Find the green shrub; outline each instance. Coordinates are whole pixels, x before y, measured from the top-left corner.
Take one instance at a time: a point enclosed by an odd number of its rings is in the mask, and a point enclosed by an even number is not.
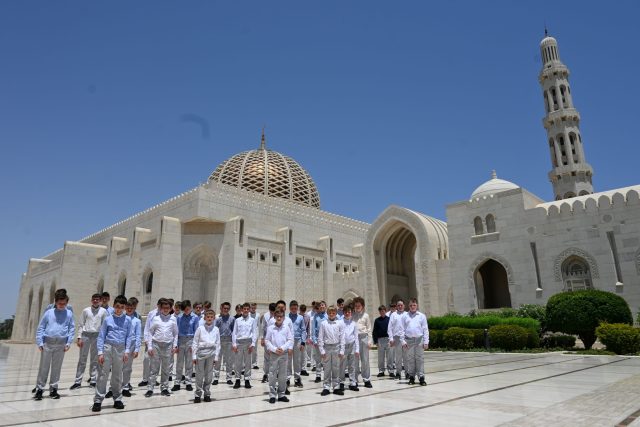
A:
[[[537,320],[540,324],[540,333],[544,333],[546,330],[546,308],[544,305],[530,304],[521,305],[517,312],[516,316],[524,318],[531,318]]]
[[[527,345],[529,333],[526,328],[516,325],[504,325],[498,325],[492,326],[489,330],[489,334],[491,342],[491,346],[495,348],[500,348],[508,351],[524,349]]]
[[[554,295],[548,300],[546,308],[548,330],[578,335],[583,342],[586,349],[590,349],[596,339],[595,330],[601,322],[632,324],[633,319],[628,305],[624,299],[613,293],[597,290],[581,290],[583,291],[565,292]]]
[[[537,331],[540,329],[540,324],[537,320],[529,318],[514,317],[504,318],[495,315],[487,316],[486,315],[473,317],[452,317],[448,316],[436,317],[432,317],[428,319],[429,327],[430,330],[442,330],[454,327],[460,327],[468,329],[489,329],[491,326],[504,324],[517,325],[529,329],[533,329]]]
[[[576,339],[573,335],[559,334],[555,334],[546,336],[542,340],[542,346],[546,348],[561,348],[566,350],[574,348]]]
[[[538,331],[536,330],[530,329],[526,329],[527,331],[527,342],[526,347],[530,349],[536,348],[540,347],[540,336]]]
[[[430,330],[429,333],[429,347],[432,348],[444,348],[445,346],[443,341],[443,337],[444,331],[442,330]]]
[[[640,351],[640,331],[632,326],[625,324],[616,324],[602,323],[596,330],[596,335],[609,351],[613,351],[617,354],[634,354]]]
[[[473,332],[473,340],[474,342],[473,347],[476,348],[485,348],[485,342],[484,329],[467,329]]]
[[[474,332],[468,329],[457,327],[453,327],[444,331],[443,336],[443,340],[446,347],[452,349],[471,349],[474,345]]]

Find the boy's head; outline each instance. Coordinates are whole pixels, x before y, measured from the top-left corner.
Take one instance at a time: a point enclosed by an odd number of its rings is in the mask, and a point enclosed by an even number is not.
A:
[[[284,316],[284,311],[282,310],[276,310],[274,314],[275,322],[276,326],[279,327],[283,324]]]
[[[337,309],[335,306],[331,306],[327,309],[326,310],[327,314],[330,320],[334,320],[336,318],[337,314]],[[325,311],[321,309],[325,306],[322,302],[320,305],[321,310],[323,311]]]
[[[396,310],[399,312],[403,312],[404,310],[404,301],[402,300],[398,300],[396,303]]]
[[[385,305],[380,305],[378,308],[379,313],[381,317],[385,317],[387,309]]]
[[[128,299],[126,304],[125,306],[125,310],[127,315],[131,316],[134,314],[137,302],[137,301],[138,300],[133,297]]]
[[[276,309],[276,303],[270,303],[268,308],[270,313],[273,314],[275,313]]]
[[[229,312],[231,305],[229,302],[223,302],[220,307],[221,315],[222,316],[230,315],[229,314]]]
[[[251,303],[250,304],[250,312],[253,314],[255,314],[257,309],[257,303],[253,302]]]
[[[134,310],[136,309],[139,302],[139,300],[135,297],[130,297],[128,301],[132,306],[133,304]]]
[[[352,305],[346,305],[345,307],[344,305],[343,312],[344,318],[347,320],[351,319],[352,315],[353,308]]]
[[[181,306],[182,302],[181,301],[177,301],[173,302],[172,300],[173,309],[174,313],[179,314],[181,310]]]
[[[355,297],[353,300],[352,304],[354,309],[356,313],[361,313],[364,311],[365,305],[364,299],[361,297]]]
[[[188,316],[191,312],[192,310],[192,306],[190,300],[185,300],[181,302],[181,306],[180,307],[182,312],[183,312]]]
[[[61,310],[66,309],[67,304],[69,299],[67,293],[66,295],[66,291],[60,293],[57,290],[54,296],[55,309]]]
[[[298,312],[298,307],[299,309],[298,303],[296,300],[292,300],[289,305],[289,311],[293,314],[297,314]]]
[[[100,305],[102,300],[102,296],[100,293],[96,293],[92,295],[91,300],[91,306],[95,309],[97,309]]]
[[[160,302],[159,300],[159,305],[160,313],[165,316],[169,315],[172,307],[171,301],[165,298],[161,298]]]
[[[278,300],[276,303],[276,310],[281,310],[284,312],[286,308],[286,302],[283,300]]]
[[[197,302],[193,304],[193,312],[198,316],[200,316],[202,314],[202,310],[203,308],[201,303]]]
[[[102,298],[102,306],[106,308],[107,307],[108,307],[110,300],[110,296],[109,292],[105,291],[104,291],[101,296]]]
[[[305,314],[307,310],[307,306],[305,304],[301,304],[299,308],[300,314],[304,315]]]
[[[241,313],[244,318],[248,317],[250,312],[250,307],[251,307],[250,303],[246,302],[245,303],[241,305]]]
[[[207,309],[205,312],[205,322],[207,325],[211,325],[213,322],[215,318],[215,311],[211,309]]]
[[[114,313],[116,316],[120,316],[123,314],[125,307],[127,303],[127,298],[123,295],[119,295],[114,299],[113,310],[114,308]]]
[[[413,298],[410,298],[408,307],[410,312],[414,314],[417,310],[418,305],[417,303],[417,299]]]
[[[396,311],[397,307],[397,306],[395,302],[391,302],[389,308],[390,312],[392,312],[392,313]]]
[[[318,309],[316,310],[320,313],[323,313],[328,310],[327,309],[326,303],[324,301],[320,301],[318,304]],[[333,305],[332,307],[335,309],[335,308]]]
[[[208,310],[211,309],[212,305],[212,303],[211,302],[207,300],[208,301],[204,301],[203,306],[204,310]]]
[[[241,304],[237,304],[235,307],[236,316],[237,315],[242,315],[243,309],[243,305]]]
[[[343,298],[338,298],[336,302],[337,308],[339,311],[344,309],[344,305],[345,303]]]

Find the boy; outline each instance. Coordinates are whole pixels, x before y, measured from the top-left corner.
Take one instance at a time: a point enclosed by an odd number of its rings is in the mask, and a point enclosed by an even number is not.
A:
[[[133,360],[138,357],[141,345],[142,338],[141,333],[141,320],[136,315],[135,309],[137,304],[137,299],[133,297],[128,299],[125,308],[126,314],[130,317],[133,336],[129,349],[129,354],[130,356],[123,366],[123,388],[122,395],[126,397],[131,397],[131,392],[132,388],[130,381],[132,370]]]
[[[397,300],[396,305],[396,311],[390,315],[388,330],[389,341],[390,347],[394,348],[395,365],[395,378],[400,380],[402,368],[405,366],[404,355],[401,346],[400,336],[402,332],[402,323],[401,321],[404,314],[404,304],[403,300]]]
[[[338,298],[336,302],[337,312],[337,316],[336,316],[338,320],[342,320],[344,315],[344,310],[345,302],[343,298]]]
[[[352,306],[348,305],[343,308],[343,317],[342,321],[344,325],[344,357],[340,358],[339,370],[340,384],[340,391],[344,391],[345,371],[348,370],[349,377],[350,381],[349,390],[356,391],[360,391],[357,385],[356,366],[356,360],[358,357],[360,351],[359,344],[357,324],[352,317]]]
[[[55,291],[54,296],[54,302],[47,305],[47,306],[44,311],[55,308],[56,307],[55,300],[56,296],[59,295],[63,295],[61,296],[67,295],[67,291],[63,288],[60,288]],[[66,308],[71,311],[73,312],[73,307],[68,302]]]
[[[170,313],[172,305],[170,301],[162,297],[159,302],[160,310],[153,319],[149,328],[147,346],[150,359],[150,373],[145,397],[152,397],[153,391],[158,373],[161,372],[161,396],[171,396],[168,387],[168,378],[170,374],[173,356],[177,352],[178,332],[177,324],[175,319]]]
[[[293,346],[293,335],[290,328],[284,324],[284,311],[278,310],[274,313],[275,322],[268,327],[265,339],[266,347],[265,353],[269,355],[270,360],[269,383],[269,402],[272,404],[276,402],[276,396],[278,401],[283,402],[287,402],[290,400],[285,396],[286,386],[286,375],[287,355]]]
[[[180,301],[176,301],[173,305],[173,312],[172,314],[177,318],[181,313],[182,302]]]
[[[260,316],[257,312],[257,304],[254,302],[251,303],[250,312],[250,316],[255,320],[256,332],[258,331]],[[257,370],[259,369],[257,362],[258,353],[258,349],[257,346],[256,346],[251,354],[252,358],[251,357],[252,363],[252,369]]]
[[[353,300],[353,305],[355,312],[353,319],[357,324],[357,329],[360,354],[356,356],[355,365],[356,385],[357,387],[358,377],[361,376],[363,380],[365,388],[372,388],[370,377],[369,350],[372,344],[370,337],[372,331],[372,327],[370,319],[368,315],[365,311],[365,300],[361,297],[355,297]]]
[[[184,381],[186,385],[186,391],[193,391],[191,383],[192,372],[193,368],[191,351],[193,338],[198,325],[199,319],[196,315],[192,313],[192,309],[190,300],[185,300],[181,302],[181,314],[177,317],[178,331],[178,351],[176,367],[176,373],[174,385],[171,391],[176,391],[180,390],[180,382]]]
[[[206,311],[211,309],[212,305],[213,304],[209,301],[204,301],[202,304],[202,313],[206,313]],[[205,324],[205,319],[204,315],[201,315],[200,318],[199,322],[199,326],[201,326]]]
[[[257,329],[255,323],[255,319],[249,315],[250,309],[250,304],[246,301],[242,306],[242,312],[240,317],[235,319],[232,334],[232,349],[235,354],[235,362],[236,380],[233,388],[236,389],[240,388],[240,381],[241,375],[244,375],[244,387],[248,389],[252,387],[250,383],[251,377],[251,353],[254,351],[257,339]]]
[[[343,391],[339,387],[339,361],[344,357],[345,345],[344,323],[336,318],[337,312],[336,307],[332,306],[327,310],[328,316],[326,320],[319,323],[319,330],[317,339],[318,351],[322,358],[322,362],[325,367],[325,373],[324,386],[321,395],[325,396],[330,394],[330,389],[333,389],[333,393],[337,395],[343,395]],[[320,307],[321,311],[324,303],[322,302]]]
[[[151,347],[147,347],[146,343],[150,341],[151,337],[149,336],[149,332],[151,324],[155,316],[159,313],[160,309],[160,303],[164,298],[160,298],[157,302],[156,308],[152,310],[148,313],[143,332],[144,341],[146,350],[144,354],[143,361],[143,370],[142,381],[137,385],[140,387],[144,387],[148,385],[148,380],[150,373],[150,362],[151,358],[149,354],[149,350],[151,350]]]
[[[386,365],[389,373],[392,373],[392,367],[389,349],[389,345],[388,326],[389,318],[386,314],[386,307],[382,305],[378,307],[379,317],[375,319],[373,330],[373,342],[377,345],[378,359],[378,368],[379,372],[377,376],[380,377],[385,377],[385,365]]]
[[[295,387],[303,387],[301,377],[301,373],[304,361],[305,349],[305,344],[307,336],[306,331],[306,327],[303,316],[298,313],[298,304],[296,300],[291,300],[289,307],[290,307],[289,318],[292,322],[294,342],[293,345],[293,355],[289,359],[287,365],[287,385],[289,385],[290,378],[293,372]]]
[[[125,296],[119,294],[114,301],[114,313],[106,318],[102,325],[97,339],[99,370],[92,411],[101,412],[101,406],[106,394],[107,380],[111,372],[111,388],[115,409],[124,409],[122,398],[123,363],[128,361],[132,338],[132,323],[130,317],[125,314],[124,310],[127,300]]]
[[[305,333],[306,338],[304,342],[305,348],[302,354],[302,358],[300,376],[310,376],[306,369],[308,365],[308,361],[310,357],[310,350],[314,347],[311,345],[307,345],[310,336],[309,331],[310,320],[309,313],[307,313],[307,307],[305,304],[301,304],[299,310],[299,315],[303,317]]]
[[[204,325],[199,326],[195,333],[192,343],[192,349],[191,353],[196,372],[196,387],[194,403],[200,403],[202,394],[204,390],[204,402],[211,402],[210,389],[212,382],[214,366],[218,363],[220,350],[220,336],[218,328],[214,325],[215,313],[212,309],[207,309],[204,314]]]
[[[412,385],[415,384],[415,376],[418,375],[419,379],[419,383],[422,387],[427,385],[424,375],[424,350],[428,349],[429,339],[428,323],[425,315],[417,310],[417,301],[414,297],[409,300],[409,312],[404,315],[401,320],[402,324],[402,329],[400,337],[405,358],[406,374],[409,380],[408,384]]]
[[[102,293],[102,307],[107,311],[108,315],[112,315],[114,311],[113,307],[110,307],[109,304],[110,300],[110,296],[109,292],[105,291],[103,292]]]
[[[214,325],[219,329],[221,354],[220,361],[214,368],[214,378],[213,385],[217,385],[219,380],[221,367],[223,362],[226,366],[226,380],[228,385],[233,385],[232,374],[234,365],[232,351],[232,336],[235,320],[229,313],[231,306],[229,302],[223,302],[220,307],[221,312],[221,316],[215,319]]]
[[[268,311],[262,316],[261,321],[261,331],[262,335],[261,342],[261,346],[264,348],[267,329],[269,325],[269,321],[273,316],[275,312],[276,308],[276,303],[270,303],[268,307]],[[261,382],[265,384],[268,380],[269,368],[269,362],[270,358],[266,351],[263,358],[263,377]]]
[[[235,312],[234,319],[237,319],[242,316],[242,309],[243,305],[241,304],[237,304],[235,307]]]
[[[89,381],[91,386],[96,386],[98,365],[97,337],[102,324],[107,315],[107,311],[100,306],[102,298],[100,293],[92,294],[91,301],[91,305],[83,310],[81,314],[78,327],[80,334],[77,339],[77,346],[80,348],[75,380],[74,384],[69,388],[72,390],[80,388],[87,362],[87,355],[90,359],[90,377]]]
[[[75,326],[73,313],[66,308],[68,297],[66,293],[55,293],[55,308],[46,311],[43,315],[36,332],[36,343],[41,353],[40,362],[37,378],[36,389],[34,398],[38,401],[42,400],[44,389],[49,371],[52,371],[49,380],[50,392],[49,396],[53,399],[59,399],[58,388],[58,384],[62,364],[64,357],[64,353],[69,350],[75,334]]]
[[[318,343],[318,338],[321,324],[327,320],[326,305],[325,301],[321,301],[317,303],[316,313],[313,318],[312,331],[312,340],[314,348],[314,357],[316,368],[316,374],[315,383],[320,383],[323,370],[323,366],[322,355],[319,350]]]
[[[312,335],[313,321],[317,308],[317,304],[314,300],[310,305],[310,309],[307,315],[307,320],[306,318],[307,326],[307,335],[306,358],[307,360],[306,367],[312,367],[311,371],[314,372],[316,369],[314,357],[314,352],[315,348],[313,344]]]

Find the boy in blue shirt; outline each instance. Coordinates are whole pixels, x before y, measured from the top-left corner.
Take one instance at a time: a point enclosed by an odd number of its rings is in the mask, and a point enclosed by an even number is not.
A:
[[[293,372],[295,387],[303,387],[301,376],[301,372],[303,368],[305,349],[305,344],[307,339],[306,326],[304,318],[302,315],[298,314],[298,303],[295,299],[290,302],[290,308],[289,317],[292,323],[293,329],[294,344],[293,345],[293,355],[289,359],[287,363],[287,385],[289,385],[290,378]]]
[[[131,393],[132,387],[130,383],[130,379],[131,377],[133,360],[138,357],[141,345],[142,338],[141,329],[141,321],[135,310],[138,302],[136,298],[132,296],[127,302],[125,309],[127,316],[131,319],[133,335],[129,349],[130,358],[124,363],[123,372],[123,382],[122,380],[123,388],[122,395],[126,397],[131,397]]]
[[[122,400],[122,394],[123,364],[128,361],[133,335],[132,320],[124,312],[127,301],[126,296],[120,295],[114,299],[113,315],[107,317],[102,324],[98,338],[98,378],[92,411],[99,412],[106,393],[106,387],[108,376],[111,371],[111,389],[113,396],[115,409],[125,409]]]
[[[192,308],[190,300],[185,300],[181,302],[181,313],[176,317],[178,328],[178,350],[176,368],[176,373],[174,385],[171,391],[177,391],[181,388],[180,383],[182,379],[186,384],[186,390],[191,391],[193,390],[191,383],[193,367],[191,349],[195,332],[199,325],[199,317],[192,312]]]
[[[49,396],[53,399],[59,399],[60,397],[57,391],[61,368],[64,357],[64,353],[69,350],[75,334],[75,325],[73,313],[66,308],[68,301],[68,297],[66,293],[56,292],[55,297],[55,308],[45,311],[37,329],[36,336],[36,343],[41,353],[40,364],[38,372],[35,395],[35,400],[42,400],[44,389],[49,372],[52,371],[49,380],[50,392]]]

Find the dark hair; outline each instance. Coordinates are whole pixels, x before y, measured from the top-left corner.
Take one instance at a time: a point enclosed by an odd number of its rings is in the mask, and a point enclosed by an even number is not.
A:
[[[285,306],[286,308],[286,302],[283,300],[278,300],[276,303],[276,305],[280,305],[281,304]]]
[[[307,310],[307,306],[304,304],[303,304],[299,307],[301,312],[302,310],[303,312]]]
[[[210,301],[206,300],[205,300],[203,304],[203,307],[207,308],[208,306],[209,308],[213,305],[212,304]]]
[[[296,300],[292,300],[289,305],[290,307],[294,306],[298,306],[299,305],[297,301]]]
[[[139,302],[139,300],[135,297],[131,297],[130,299],[129,297],[130,304],[133,305],[137,305]]]
[[[215,314],[216,314],[214,310],[210,309],[207,309],[205,312],[205,318],[206,316],[206,315],[211,314],[213,314],[215,318]]]
[[[165,300],[167,299],[162,297],[158,299],[157,304],[157,305],[161,305],[161,303]]]
[[[284,311],[282,310],[277,310],[276,312],[275,310],[274,317],[278,315],[280,315],[284,316]]]
[[[194,309],[195,308],[198,306],[202,306],[202,303],[198,302],[194,302],[193,305]]]
[[[69,298],[66,292],[62,293],[57,293],[56,291],[56,294],[54,296],[54,301],[57,302],[63,300],[65,300],[67,303],[69,300]]]
[[[165,298],[161,298],[158,302],[158,305],[160,305],[160,307],[167,305],[171,308],[172,306],[171,302],[169,299]]]
[[[268,308],[270,312],[274,312],[276,309],[276,303],[270,303]]]
[[[173,305],[175,301],[173,298],[169,298],[167,299],[172,306],[173,306]]]
[[[96,293],[92,295],[91,299],[97,298],[101,298],[102,296],[101,294],[97,293]]]
[[[349,304],[343,307],[343,312],[350,311],[348,312],[353,312],[354,310],[353,305]]]
[[[185,310],[187,307],[191,307],[191,303],[190,300],[185,300],[181,302],[181,310]]]
[[[239,304],[236,304],[235,309],[236,311],[240,309],[242,309],[243,305]]]
[[[338,298],[336,302],[337,304],[341,304],[344,303],[344,299],[342,298]]]
[[[414,303],[418,304],[417,303],[417,299],[415,298],[409,298],[409,304]]]
[[[110,298],[110,296],[109,292],[105,291],[103,291],[101,296],[103,297],[107,297]]]
[[[220,307],[221,307],[221,309],[224,307],[230,308],[231,306],[232,305],[228,302],[223,302]]]
[[[243,308],[247,307],[245,308],[250,308],[251,306],[251,304],[247,302],[243,303],[241,307]]]
[[[381,305],[378,307],[378,311],[383,310],[387,311],[385,310],[387,309],[385,305],[383,305],[385,304]]]
[[[177,301],[171,300],[173,302],[174,306],[176,305],[180,307],[181,307],[182,303],[181,301]]]
[[[365,303],[364,298],[358,296],[353,299],[352,304],[353,304],[355,308],[355,304],[357,303],[359,303],[364,307],[365,307]]]
[[[127,298],[123,295],[118,295],[114,300],[113,304],[119,304],[126,305],[127,303]]]

